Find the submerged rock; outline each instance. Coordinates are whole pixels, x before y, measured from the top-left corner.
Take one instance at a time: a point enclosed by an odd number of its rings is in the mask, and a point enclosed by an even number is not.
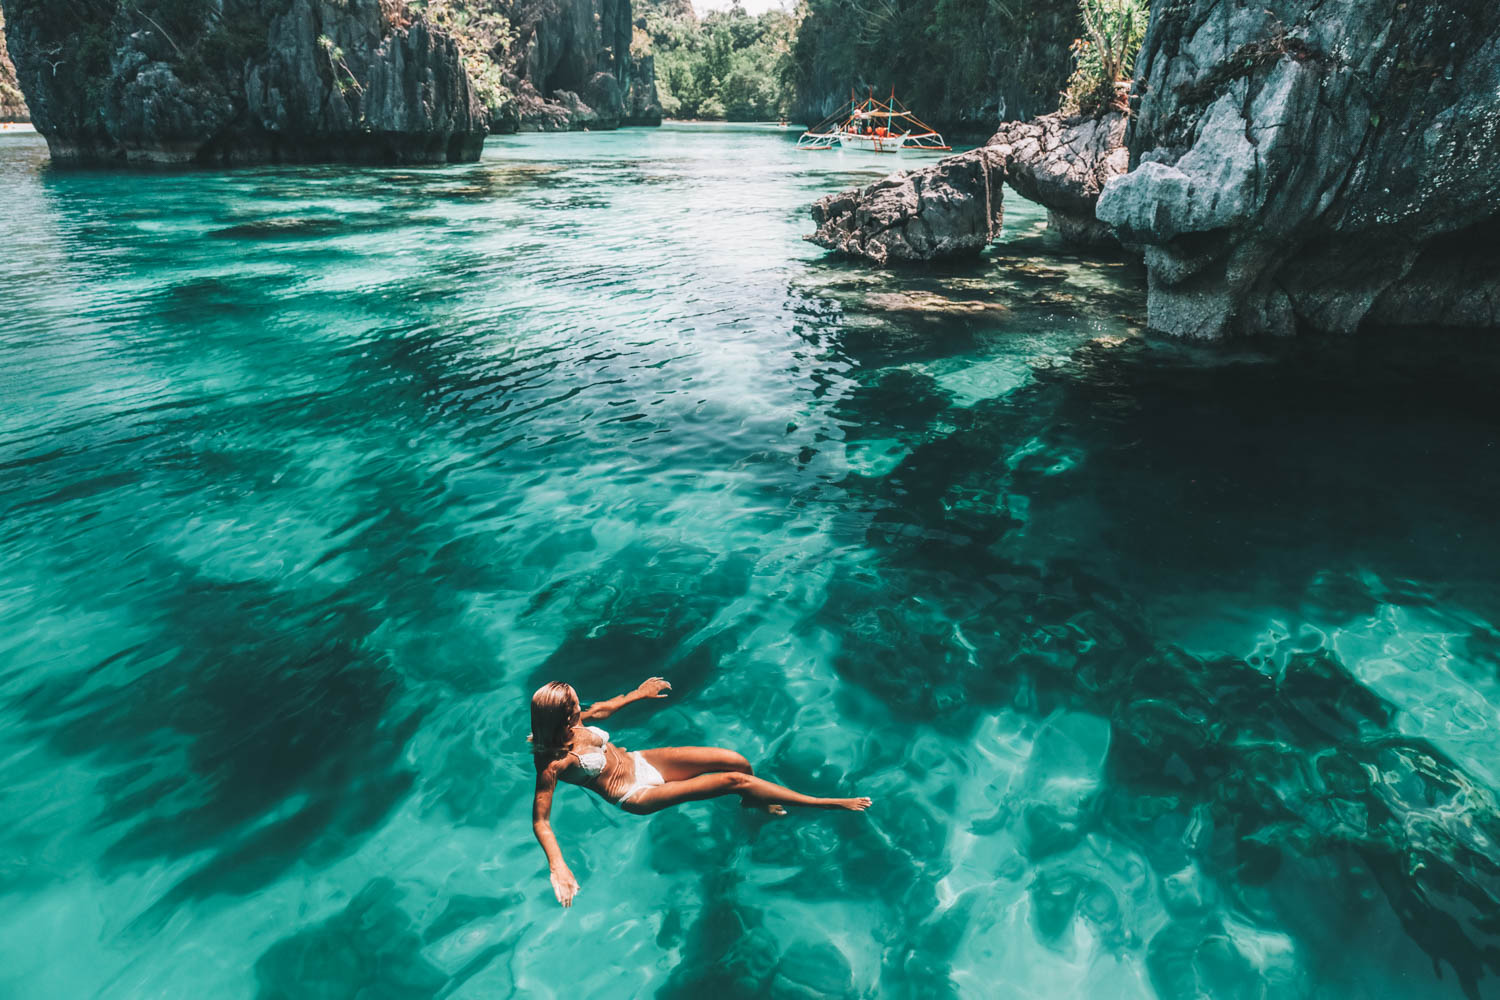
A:
[[[882,265],[925,261],[979,252],[1000,234],[1003,219],[1002,160],[993,150],[982,148],[944,159],[931,167],[892,175],[864,188],[832,194],[816,201],[810,210],[819,229],[805,238],[825,248],[868,259]]]
[[[383,997],[404,1000],[424,1000],[440,995],[450,979],[422,953],[423,942],[411,917],[401,905],[403,893],[389,878],[378,878],[368,882],[343,910],[319,924],[307,926],[276,942],[259,957],[254,966],[261,996],[303,1000],[340,996]]]
[[[1292,332],[1299,327],[1348,333],[1362,324],[1500,326],[1500,101],[1500,7],[1482,0],[1374,0],[1333,5],[1307,0],[1245,5],[1234,0],[1184,0],[1156,11],[1136,69],[1141,105],[1128,137],[1133,170],[1107,187],[1097,212],[1127,242],[1143,247],[1149,274],[1149,323],[1160,331],[1194,337]]]
[[[1009,307],[1003,302],[993,299],[957,298],[937,292],[909,291],[871,293],[864,297],[863,303],[867,308],[882,312],[904,312],[925,314],[968,315],[1007,312]]]
[[[69,163],[210,163],[331,161],[425,163],[477,159],[486,130],[456,43],[416,14],[388,15],[376,0],[249,0],[215,13],[168,15],[116,2],[76,9],[0,0],[8,17],[9,44],[36,127],[47,138],[54,161]]]

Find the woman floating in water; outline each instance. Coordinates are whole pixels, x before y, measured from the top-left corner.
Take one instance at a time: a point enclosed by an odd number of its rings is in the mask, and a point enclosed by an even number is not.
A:
[[[558,780],[587,787],[627,812],[644,815],[684,802],[738,794],[743,805],[785,816],[784,805],[862,811],[870,807],[870,798],[820,798],[803,795],[755,776],[747,759],[735,751],[714,747],[675,747],[629,752],[609,741],[608,732],[583,722],[605,719],[624,706],[635,701],[665,697],[671,685],[660,677],[647,680],[632,692],[593,704],[584,711],[572,686],[561,682],[547,683],[534,694],[531,703],[533,753],[537,776],[533,810],[533,830],[547,857],[556,898],[564,907],[569,906],[580,887],[563,859],[550,825],[551,802]]]

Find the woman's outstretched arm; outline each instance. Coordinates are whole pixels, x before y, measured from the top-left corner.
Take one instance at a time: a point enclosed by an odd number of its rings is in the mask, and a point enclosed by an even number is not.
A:
[[[645,681],[634,691],[609,699],[594,703],[580,713],[583,721],[600,720],[607,718],[626,705],[640,700],[665,698],[672,685],[660,677],[653,677]]]
[[[560,762],[553,762],[538,772],[533,805],[533,825],[534,833],[548,860],[551,883],[559,903],[565,907],[570,907],[573,899],[579,890],[578,882],[564,860],[550,824],[550,813]]]

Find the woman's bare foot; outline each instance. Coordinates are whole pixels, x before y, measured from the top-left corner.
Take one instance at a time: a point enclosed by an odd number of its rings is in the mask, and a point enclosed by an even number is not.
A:
[[[872,800],[868,797],[856,797],[852,798],[828,799],[825,808],[836,809],[844,809],[850,811],[865,811],[871,806]]]

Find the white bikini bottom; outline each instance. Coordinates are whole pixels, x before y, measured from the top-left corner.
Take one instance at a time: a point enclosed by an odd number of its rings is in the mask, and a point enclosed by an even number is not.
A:
[[[622,807],[626,802],[639,793],[647,789],[659,786],[665,783],[664,779],[658,770],[646,760],[641,751],[634,751],[629,753],[634,762],[635,771],[633,784],[616,800],[616,804]]]

